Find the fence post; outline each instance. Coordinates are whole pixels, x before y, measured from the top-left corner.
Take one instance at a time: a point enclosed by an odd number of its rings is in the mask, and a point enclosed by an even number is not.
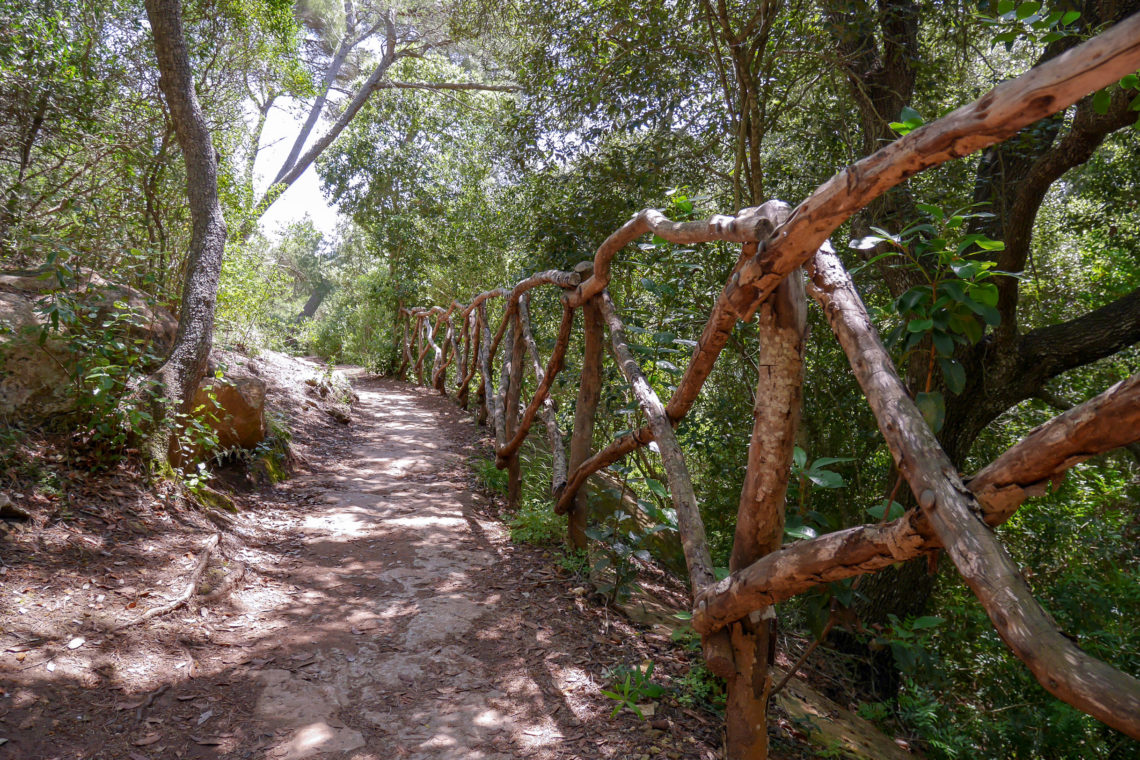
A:
[[[793,458],[794,440],[802,408],[803,356],[806,327],[806,304],[802,272],[798,269],[790,274],[761,306],[758,321],[759,363],[754,419],[745,478],[740,498],[730,568],[734,572],[779,549],[783,541],[786,491]],[[770,668],[775,650],[775,614],[770,606],[734,622],[729,628],[733,650],[734,672],[727,680],[726,745],[728,760],[760,760],[768,757],[767,713],[771,686]]]
[[[582,306],[584,343],[581,371],[570,446],[568,472],[572,473],[591,455],[594,423],[601,390],[603,343],[603,318],[595,296],[587,300]],[[587,545],[586,529],[589,515],[588,499],[586,489],[582,488],[578,492],[567,514],[568,524],[568,542],[574,549],[584,549]],[[584,281],[593,273],[592,261],[585,261],[574,267]]]
[[[480,301],[476,310],[477,315],[475,328],[476,332],[475,356],[479,366],[481,379],[477,388],[477,423],[485,426],[488,422],[488,408],[490,388],[490,360],[488,354],[490,339],[490,332],[486,322],[486,315],[484,303]]]
[[[509,367],[505,368],[504,375],[507,379],[504,414],[504,441],[510,441],[514,435],[518,426],[521,391],[523,376],[523,364],[525,357],[525,342],[522,335],[521,321],[516,310],[511,316],[511,323],[508,334],[508,344],[504,351],[504,360],[509,355]],[[516,510],[521,504],[521,465],[518,449],[508,457],[508,506]]]
[[[462,341],[462,360],[457,373],[457,386],[456,402],[462,409],[467,409],[469,393],[469,382],[470,378],[468,372],[472,356],[472,343],[471,326],[475,317],[473,308],[464,319]]]

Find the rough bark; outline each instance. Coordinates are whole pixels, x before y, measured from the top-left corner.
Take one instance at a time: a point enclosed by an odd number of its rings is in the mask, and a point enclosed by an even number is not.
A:
[[[469,391],[469,385],[474,373],[474,364],[472,360],[472,326],[476,318],[470,310],[464,312],[461,318],[463,323],[462,344],[462,359],[457,371],[457,385],[456,402],[462,408],[466,409],[468,405]],[[476,331],[475,337],[477,341],[478,334]]]
[[[761,308],[758,321],[759,365],[753,428],[745,478],[741,494],[729,570],[736,571],[779,549],[783,542],[786,494],[802,403],[804,341],[806,337],[806,307],[802,274],[794,273],[783,282]],[[731,760],[766,760],[768,755],[767,706],[771,686],[769,654],[776,619],[771,607],[755,611],[730,625],[735,670],[728,680],[726,717],[727,755]]]
[[[624,326],[617,314],[607,291],[603,290],[598,296],[600,312],[610,332],[611,342],[618,365],[632,389],[633,395],[649,420],[657,441],[675,511],[692,592],[694,598],[716,581],[704,527],[684,456],[665,413],[665,408],[642,372],[625,339]],[[727,635],[717,632],[702,638],[705,659],[710,671],[726,677],[732,670],[732,650]]]
[[[788,599],[815,586],[880,570],[940,548],[941,544],[919,511],[914,508],[890,523],[858,526],[790,544],[729,577],[727,585],[692,622],[698,631],[718,629],[754,609]],[[1084,459],[1140,440],[1140,425],[1132,424],[1140,413],[1140,378],[1133,376],[1085,403],[1039,427],[967,483],[979,502],[985,522],[994,527],[1004,522],[1025,499],[1042,493],[1070,467]],[[857,293],[833,253],[812,260],[812,294],[830,318],[862,308]],[[1040,463],[1031,453],[1041,451]]]
[[[544,419],[555,412],[549,398],[549,389],[558,372],[562,369],[573,323],[573,309],[567,306],[564,307],[556,343],[545,371],[540,364],[529,320],[528,298],[524,296],[519,303],[518,313],[524,344],[533,361],[537,386],[535,393],[525,410],[513,437],[496,452],[497,458],[502,462],[515,453],[523,443],[537,413],[542,408]]]
[[[569,471],[578,471],[590,455],[597,408],[600,399],[602,372],[603,331],[603,319],[596,299],[590,299],[582,305],[583,325],[583,352],[578,391],[575,408],[574,425],[570,444]],[[571,546],[577,549],[585,549],[588,543],[585,533],[589,515],[589,504],[585,493],[577,490],[568,505],[568,539]],[[561,493],[557,494],[556,513],[566,486]],[[591,264],[582,271],[588,274]]]
[[[415,332],[417,337],[416,350],[416,360],[414,366],[414,370],[419,385],[425,385],[423,363],[428,347],[425,342],[424,336],[425,324],[425,316],[421,314],[416,316],[416,323]]]
[[[742,210],[737,217],[715,216],[704,222],[684,223],[687,227],[674,222],[663,223],[656,212],[644,211],[606,241],[595,256],[593,267],[603,257],[607,263],[622,246],[636,238],[634,227],[627,231],[624,237],[616,237],[644,216],[646,228],[672,242],[691,242],[691,237],[713,235],[729,229],[737,237],[749,236],[763,241],[787,218],[791,207],[780,201],[771,201],[761,206]],[[667,416],[674,425],[688,413],[738,319],[749,316],[759,301],[742,311],[729,302],[727,295],[741,265],[753,257],[742,255],[733,276],[716,302],[684,374],[666,409]],[[650,426],[646,426],[612,442],[604,449],[571,472],[566,489],[556,505],[556,513],[565,513],[590,474],[611,464],[632,451],[654,440]],[[596,268],[593,274],[579,287],[572,305],[588,285],[597,279]],[[745,251],[755,252],[754,241],[745,241]],[[719,238],[700,237],[700,241]]]
[[[482,424],[490,423],[493,434],[497,420],[497,416],[489,406],[493,407],[496,399],[493,384],[489,351],[490,337],[490,331],[487,324],[484,304],[480,302],[477,306],[477,317],[480,340],[478,355],[479,370],[481,375],[478,397],[479,406],[478,421]]]
[[[218,194],[217,177],[217,159],[205,117],[195,94],[194,81],[183,33],[181,7],[178,0],[146,0],[146,10],[153,33],[159,72],[159,85],[168,105],[186,166],[187,190],[192,226],[190,246],[186,261],[178,328],[169,356],[152,378],[160,383],[172,409],[179,412],[189,412],[197,387],[205,372],[212,343],[217,292],[227,233]],[[167,441],[155,431],[151,435],[155,457],[172,453],[173,440]],[[166,409],[156,401],[153,405],[156,423],[164,418]]]
[[[1026,498],[1042,493],[1058,484],[1067,470],[1076,464],[1100,453],[1126,447],[1134,452],[1140,437],[1140,372],[1116,384],[1103,393],[1068,410],[1030,432],[1025,439],[1009,449],[966,483],[982,505],[984,521],[992,527],[1007,521]]]
[[[401,362],[395,374],[398,380],[404,380],[411,361],[411,355],[410,336],[409,331],[411,318],[401,307],[400,312],[400,321],[402,328],[401,351]]]
[[[1132,737],[1140,737],[1140,681],[1087,655],[1060,633],[1047,613],[1039,606],[1017,568],[980,517],[981,509],[923,420],[900,379],[846,273],[833,255],[819,253],[815,275],[832,294],[826,312],[866,395],[897,465],[921,506],[921,516],[983,606],[1000,636],[1045,688],[1059,698]],[[712,598],[731,589],[735,581],[731,576],[709,592]],[[708,605],[698,602],[697,614],[706,613]],[[707,631],[706,619],[693,623]]]
[[[445,369],[445,354],[447,346],[446,341],[442,347],[436,341],[439,332],[449,313],[441,310],[437,317],[434,326],[428,333],[426,339],[433,352],[433,358],[431,376],[431,383],[433,388],[445,395],[444,383],[445,377],[443,373]]]
[[[529,298],[525,295],[519,302],[519,319],[525,348],[531,359],[537,383],[535,394],[525,410],[515,434],[505,447],[497,452],[497,458],[503,461],[514,454],[525,439],[537,411],[541,410],[542,417],[547,430],[552,462],[551,494],[558,493],[565,485],[567,464],[562,434],[558,427],[554,405],[549,396],[549,390],[554,378],[562,369],[573,323],[574,310],[565,305],[556,345],[544,372],[531,328],[528,304]]]
[[[526,348],[522,333],[521,320],[517,310],[511,319],[510,335],[506,349],[509,354],[509,363],[505,357],[503,374],[505,386],[504,403],[504,439],[510,441],[518,431],[519,413]],[[505,458],[505,468],[508,474],[508,489],[507,499],[509,508],[518,509],[521,505],[521,462],[516,449],[515,453]]]

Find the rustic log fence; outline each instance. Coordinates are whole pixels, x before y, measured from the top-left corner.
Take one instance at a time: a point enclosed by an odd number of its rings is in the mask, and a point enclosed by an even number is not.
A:
[[[494,433],[497,466],[508,471],[508,499],[517,506],[521,487],[519,450],[537,417],[545,424],[552,460],[552,508],[567,517],[571,544],[584,547],[587,512],[582,488],[589,476],[652,441],[657,444],[676,514],[693,597],[692,626],[701,634],[708,667],[728,680],[727,740],[729,758],[765,758],[771,605],[822,584],[868,573],[943,549],[987,612],[1002,639],[1050,693],[1134,738],[1140,738],[1140,681],[1087,655],[1064,636],[1034,598],[1017,567],[990,529],[1006,521],[1026,498],[1045,491],[1071,466],[1091,456],[1140,440],[1140,375],[1133,376],[1038,428],[971,479],[961,479],[902,383],[846,270],[827,241],[832,232],[860,208],[915,173],[1008,139],[1017,131],[1140,69],[1140,20],[1138,15],[927,126],[917,129],[836,175],[794,209],[779,201],[698,222],[673,222],[656,210],[642,211],[603,242],[593,258],[571,271],[538,272],[510,288],[482,292],[468,304],[400,309],[401,377],[412,369],[419,384],[426,384],[424,361],[431,351],[430,386],[447,395],[450,370],[452,394],[465,408],[477,374],[475,408]],[[822,308],[877,419],[895,463],[919,504],[893,521],[859,526],[783,545],[784,502],[802,391],[805,290]],[[740,243],[741,251],[672,397],[664,404],[643,374],[607,288],[614,255],[649,232],[675,244]],[[763,362],[729,577],[716,581],[696,496],[674,428],[686,416],[738,320],[752,320],[758,314]],[[614,359],[649,423],[593,452],[593,428],[601,387],[604,331],[608,331]],[[582,363],[568,458],[549,390],[562,369],[578,310],[582,310]],[[555,345],[544,366],[538,353],[530,319],[529,291],[543,286],[559,289],[562,313]],[[537,388],[524,408],[520,394],[528,367]],[[498,325],[492,333],[487,306],[494,298],[503,300]]]

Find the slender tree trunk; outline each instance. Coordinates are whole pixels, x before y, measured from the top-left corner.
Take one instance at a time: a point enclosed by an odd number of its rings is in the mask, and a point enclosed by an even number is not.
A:
[[[159,84],[167,103],[186,165],[188,199],[192,221],[192,234],[185,269],[178,329],[169,357],[153,378],[162,384],[171,409],[186,413],[206,367],[212,343],[217,292],[227,232],[218,195],[217,178],[217,158],[204,115],[196,97],[193,77],[182,28],[181,11],[179,0],[146,0],[146,9],[152,30],[160,75]],[[150,447],[153,454],[169,453],[173,440],[152,434]],[[166,412],[157,402],[151,405],[155,408],[157,422]]]

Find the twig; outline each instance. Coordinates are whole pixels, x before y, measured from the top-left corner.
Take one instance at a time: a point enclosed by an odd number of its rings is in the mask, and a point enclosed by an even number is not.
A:
[[[156,699],[169,690],[171,684],[164,684],[150,694],[147,698],[139,707],[136,714],[136,720],[141,722],[146,711],[152,706]]]
[[[192,572],[188,584],[181,594],[170,602],[148,610],[134,620],[122,624],[112,629],[112,633],[116,633],[149,619],[169,612],[179,607],[190,599],[208,562],[211,551],[217,546],[221,534],[215,534],[206,541],[200,553],[197,565]]]

